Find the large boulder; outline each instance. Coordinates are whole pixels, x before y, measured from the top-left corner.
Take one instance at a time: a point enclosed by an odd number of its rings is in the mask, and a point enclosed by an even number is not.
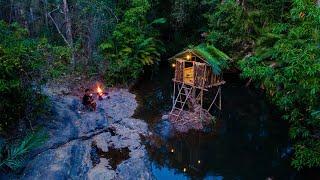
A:
[[[141,136],[147,136],[149,133],[148,127],[146,123],[138,119],[131,118],[137,106],[134,95],[130,93],[125,89],[113,89],[109,93],[110,98],[106,98],[101,101],[97,101],[97,112],[84,111],[79,97],[57,92],[48,88],[44,91],[49,97],[52,103],[52,115],[49,120],[42,123],[50,138],[43,146],[32,152],[32,156],[25,169],[21,179],[152,179],[150,163],[146,156],[147,152],[141,141]],[[104,156],[112,150],[129,149],[128,157],[117,161],[116,167],[111,166],[109,157]]]

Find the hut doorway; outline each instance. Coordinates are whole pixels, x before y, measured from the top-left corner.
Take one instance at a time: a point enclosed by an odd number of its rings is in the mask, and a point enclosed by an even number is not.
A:
[[[194,85],[194,62],[192,61],[185,61],[185,64],[183,72],[183,82],[185,82],[185,84],[192,85]]]

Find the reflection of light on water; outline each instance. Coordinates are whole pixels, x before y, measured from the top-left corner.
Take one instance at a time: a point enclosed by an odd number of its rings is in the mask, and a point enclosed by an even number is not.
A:
[[[161,75],[153,76],[156,78],[147,82],[148,78],[143,79],[138,86],[137,95],[141,99],[142,103],[136,114],[137,118],[146,120],[165,140],[161,147],[161,151],[157,148],[149,148],[151,162],[154,163],[152,171],[156,179],[172,179],[176,180],[192,178],[219,180],[225,176],[230,179],[234,178],[245,179],[265,179],[266,176],[256,172],[248,173],[253,165],[262,172],[274,172],[274,175],[282,179],[288,175],[287,162],[281,159],[277,159],[279,163],[275,166],[270,162],[266,162],[264,166],[260,163],[267,158],[278,157],[279,152],[274,151],[275,148],[286,146],[286,128],[281,125],[276,125],[280,122],[269,120],[274,118],[269,110],[269,106],[265,104],[263,98],[245,88],[241,88],[240,84],[232,84],[224,89],[224,107],[222,113],[223,120],[217,130],[217,135],[206,135],[204,139],[192,134],[180,137],[170,132],[170,123],[161,119],[162,113],[170,110],[172,105],[170,96],[173,88],[169,88],[172,84],[171,79],[174,75],[168,72],[168,66],[160,71]],[[274,143],[267,143],[265,147],[259,151],[255,151],[256,144],[264,143],[266,140]],[[249,151],[244,153],[241,145],[248,145]],[[264,117],[263,121],[258,121],[261,115]],[[230,160],[236,162],[230,167]],[[215,151],[213,155],[209,156],[207,155]],[[265,156],[261,157],[261,150]],[[250,153],[249,158],[244,155]],[[186,173],[182,170],[186,166]],[[230,146],[235,148],[229,151]],[[275,171],[275,167],[279,169],[279,171]],[[191,141],[191,145],[187,143]]]
[[[185,168],[183,168],[183,172],[186,172],[187,169]]]
[[[172,180],[170,179],[179,180],[185,180],[189,179],[183,174],[178,172],[174,169],[171,169],[167,167],[160,166],[154,163],[153,162],[151,166],[152,168],[152,174],[157,178],[155,179],[159,179]]]
[[[217,175],[206,175],[208,176],[204,177],[204,180],[222,180],[225,178],[223,176]]]

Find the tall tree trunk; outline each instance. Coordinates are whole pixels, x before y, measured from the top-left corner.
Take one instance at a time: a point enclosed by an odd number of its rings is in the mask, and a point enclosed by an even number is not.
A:
[[[44,0],[44,7],[43,8],[45,12],[45,19],[46,31],[49,31],[49,27],[48,16],[48,0]]]
[[[246,0],[242,0],[241,6],[245,9],[246,9]]]
[[[72,55],[71,60],[71,64],[72,68],[75,68],[75,55],[73,42],[72,31],[72,26],[71,19],[69,14],[69,10],[67,0],[63,0],[63,10],[65,18],[66,28],[66,38],[68,41],[71,48]]]
[[[89,25],[88,29],[88,33],[87,38],[88,36],[87,43],[87,55],[88,57],[85,63],[86,66],[88,63],[88,61],[90,61],[92,57],[93,48],[93,44],[95,33],[95,22],[94,24],[95,19],[94,15],[90,15],[90,18],[88,18],[88,25]]]
[[[10,0],[10,12],[9,19],[9,23],[11,23],[13,18],[13,13],[14,9],[13,11],[14,7],[13,0]]]

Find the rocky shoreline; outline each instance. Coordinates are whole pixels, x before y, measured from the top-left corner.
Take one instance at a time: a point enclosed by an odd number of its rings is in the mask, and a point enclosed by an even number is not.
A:
[[[49,140],[41,147],[32,152],[32,158],[28,163],[22,174],[21,179],[153,179],[150,163],[147,157],[147,152],[142,142],[141,137],[151,134],[146,123],[142,120],[131,118],[137,106],[135,95],[130,93],[125,89],[112,89],[108,91],[110,98],[97,102],[98,111],[94,112],[82,111],[80,100],[79,96],[68,95],[55,89],[45,88],[44,92],[49,97],[52,104],[52,118],[42,124],[49,135]]]

